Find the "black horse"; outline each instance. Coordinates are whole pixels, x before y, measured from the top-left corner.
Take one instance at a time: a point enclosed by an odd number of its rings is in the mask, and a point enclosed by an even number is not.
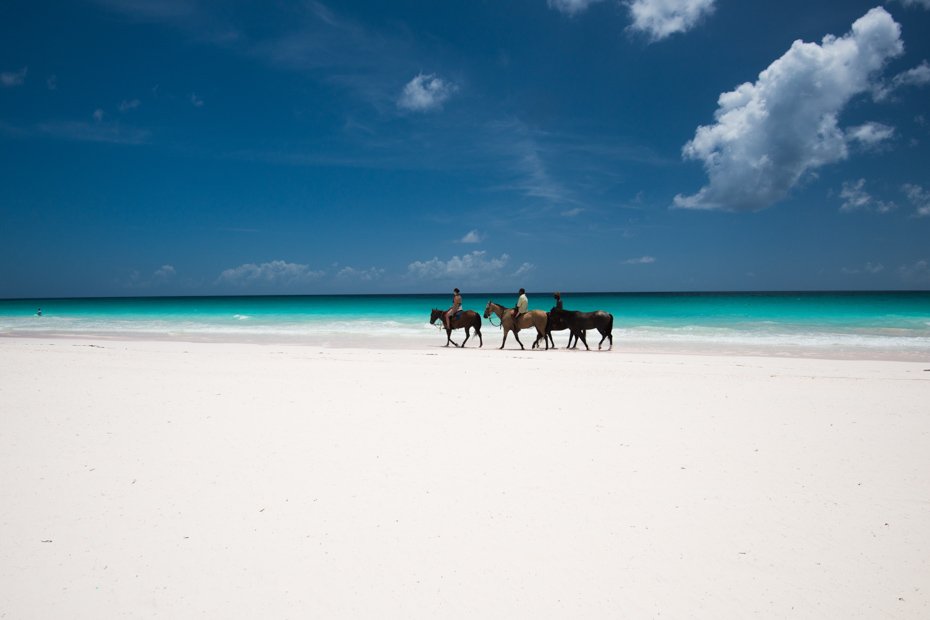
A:
[[[609,339],[609,348],[612,348],[613,315],[605,311],[583,312],[554,309],[550,314],[550,319],[546,325],[553,325],[553,329],[569,329],[571,333],[569,340],[569,348],[574,348],[571,343],[572,337],[575,337],[575,347],[579,339],[585,344],[586,349],[590,350],[586,341],[586,329],[596,329],[603,336],[598,344],[599,350],[605,339]],[[551,339],[551,330],[547,329],[547,336]]]
[[[554,342],[551,332],[569,329],[568,324],[564,315],[565,311],[554,307],[547,314],[546,332],[544,337],[546,338],[553,348],[557,348]],[[574,337],[577,343],[577,338],[575,334],[570,332],[568,344],[568,348],[572,348],[572,340]],[[532,347],[537,348],[541,339],[538,336]]]
[[[449,321],[450,327],[445,329],[447,336],[447,342],[445,346],[448,346],[450,342],[457,347],[459,346],[464,347],[466,342],[470,337],[470,331],[473,327],[479,339],[479,347],[483,347],[483,339],[481,333],[481,317],[475,312],[471,310],[465,310],[457,313],[451,316]],[[466,337],[461,346],[451,339],[451,334],[453,329],[465,328]],[[431,313],[430,324],[435,324],[436,320],[441,320],[445,311],[437,309],[433,309]]]

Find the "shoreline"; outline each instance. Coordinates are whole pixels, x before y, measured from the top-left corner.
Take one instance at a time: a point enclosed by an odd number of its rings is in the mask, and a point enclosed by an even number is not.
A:
[[[340,333],[299,337],[276,335],[220,334],[201,334],[196,337],[190,334],[93,332],[75,333],[36,332],[11,334],[0,332],[0,342],[47,340],[119,342],[172,342],[198,344],[234,344],[268,346],[288,346],[330,349],[368,349],[385,351],[423,350],[444,349],[445,335],[437,330],[436,335],[390,337],[382,335],[368,335]],[[763,358],[880,361],[930,363],[930,351],[859,347],[853,348],[779,345],[761,344],[757,345],[725,344],[720,345],[673,343],[626,343],[615,333],[613,348],[598,350],[596,332],[588,336],[589,353],[624,353],[636,355],[683,355],[709,357],[758,357]],[[581,343],[576,350],[567,350],[567,332],[556,332],[555,336],[557,348],[548,352],[586,353]],[[497,351],[502,337],[501,331],[485,331],[485,343],[481,350]],[[531,349],[532,339],[523,337],[525,352],[546,353],[545,348]],[[521,351],[511,334],[504,350]],[[478,349],[478,340],[473,333],[465,349]],[[453,339],[461,345],[464,335],[461,330],[453,333]]]

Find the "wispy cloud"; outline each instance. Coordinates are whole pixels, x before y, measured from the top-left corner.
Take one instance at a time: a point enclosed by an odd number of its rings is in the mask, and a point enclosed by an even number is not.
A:
[[[203,99],[194,93],[190,93],[189,99],[192,105],[196,107],[203,107],[204,103]]]
[[[123,285],[128,288],[141,289],[155,288],[174,283],[177,278],[177,273],[174,267],[169,264],[164,264],[149,275],[147,277],[137,270],[132,271],[129,276],[128,280],[123,281]]]
[[[482,242],[483,238],[482,234],[477,230],[472,230],[467,233],[460,239],[460,243],[471,244],[477,244]]]
[[[57,76],[53,74],[48,77],[46,81],[46,85],[49,91],[53,91],[57,90],[58,86],[58,80]]]
[[[930,65],[924,60],[920,65],[900,73],[893,77],[889,83],[878,83],[873,88],[873,98],[877,101],[882,101],[891,97],[895,92],[904,87],[911,86],[918,87],[930,84]]]
[[[651,256],[642,256],[642,257],[627,259],[621,264],[632,265],[645,265],[652,264],[656,262],[655,258]]]
[[[445,101],[457,90],[457,86],[432,74],[424,74],[420,73],[406,84],[397,103],[398,107],[407,111],[421,112],[440,109]]]
[[[745,83],[734,90],[720,95],[713,125],[699,127],[683,150],[685,158],[702,161],[710,182],[693,195],[675,197],[675,205],[682,208],[751,211],[764,209],[781,200],[809,173],[821,167],[848,158],[848,137],[838,125],[839,115],[852,98],[871,89],[876,76],[890,59],[903,54],[900,27],[884,9],[878,6],[853,23],[851,32],[842,37],[825,36],[821,44],[796,41],[788,51],[761,73],[755,83]],[[805,105],[796,105],[801,96]]]
[[[858,274],[878,274],[884,270],[884,266],[880,263],[867,262],[863,267],[843,267],[840,272],[851,275]]]
[[[358,269],[350,266],[346,266],[337,271],[336,278],[342,280],[353,280],[367,282],[381,279],[384,275],[386,270],[382,268],[372,267],[365,269]]]
[[[505,182],[494,187],[497,190],[518,192],[529,198],[539,199],[554,203],[574,203],[574,197],[571,191],[551,174],[543,155],[543,149],[539,142],[537,134],[520,121],[513,119],[506,121],[491,122],[487,129],[487,154],[501,159],[499,168],[508,178]]]
[[[896,0],[903,5],[910,7],[910,6],[921,7],[925,9],[930,9],[930,0]]]
[[[119,103],[118,109],[121,113],[125,113],[132,110],[139,108],[141,105],[141,101],[138,99],[132,99],[130,100],[124,100]]]
[[[902,186],[902,190],[905,194],[910,202],[915,207],[915,215],[918,217],[930,217],[930,190],[926,190],[919,185],[913,184],[906,184]]]
[[[715,0],[630,0],[627,4],[632,21],[629,27],[632,31],[645,33],[652,41],[659,41],[677,33],[685,32],[693,28],[703,19],[714,11],[715,5]]]
[[[930,283],[930,263],[925,258],[912,263],[901,265],[897,271],[899,276],[907,282],[914,283],[919,283],[923,284]]]
[[[103,120],[101,115],[101,120],[91,123],[79,121],[65,121],[41,123],[36,128],[36,132],[50,137],[67,140],[131,145],[142,144],[148,141],[151,133],[147,130],[129,127],[116,122],[108,122]]]
[[[846,132],[848,139],[858,142],[865,148],[869,149],[877,147],[894,137],[895,131],[894,127],[876,122],[869,122],[862,125],[849,128]]]
[[[840,210],[844,212],[863,211],[870,211],[880,213],[887,213],[896,209],[897,205],[892,202],[887,202],[876,199],[865,190],[865,179],[860,178],[856,181],[852,181],[844,182],[840,192],[840,196],[843,201]]]
[[[589,6],[602,0],[548,0],[548,6],[568,15],[574,15],[582,12],[588,9]]]
[[[28,67],[24,67],[18,71],[8,71],[0,72],[0,84],[4,87],[13,87],[23,85],[28,72]]]
[[[580,207],[574,207],[576,208],[569,209],[561,212],[561,215],[565,217],[576,217],[586,210]]]
[[[245,287],[258,286],[265,287],[277,285],[285,287],[313,282],[318,280],[324,276],[325,272],[311,269],[309,265],[292,263],[281,260],[276,260],[259,264],[249,263],[222,271],[216,281],[217,284],[226,284],[238,287]]]

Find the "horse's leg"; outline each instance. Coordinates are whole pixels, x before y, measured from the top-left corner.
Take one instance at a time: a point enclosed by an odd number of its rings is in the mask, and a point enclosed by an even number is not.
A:
[[[518,331],[515,330],[514,333],[515,338],[517,341],[521,348],[521,350],[525,350],[524,345],[523,347],[522,343],[519,338]]]
[[[505,327],[504,332],[502,344],[499,348],[502,349],[504,348],[510,329]]]
[[[475,330],[479,338],[479,348],[483,347],[483,339],[480,328],[480,325],[475,325]]]
[[[601,350],[603,341],[607,338],[607,334],[608,335],[606,331],[599,328],[598,331],[601,333],[602,337],[598,344],[598,349]]]
[[[451,337],[452,329],[448,329],[447,332],[448,341],[452,343],[453,345],[457,347],[459,346],[455,341],[451,340]],[[447,345],[445,346],[448,346],[448,342]]]
[[[591,350],[590,349],[586,341],[586,331],[588,330],[580,330],[581,340],[585,346],[587,350]]]
[[[463,342],[461,346],[464,349],[465,345],[470,337],[470,327],[465,325],[465,329],[466,337]]]

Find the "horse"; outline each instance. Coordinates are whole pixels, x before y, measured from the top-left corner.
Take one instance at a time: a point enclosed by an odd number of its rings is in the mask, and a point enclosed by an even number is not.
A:
[[[536,343],[541,338],[545,339],[545,332],[547,320],[547,314],[539,310],[528,311],[520,315],[515,326],[511,309],[489,301],[484,312],[484,318],[488,319],[493,312],[500,319],[504,332],[502,344],[499,348],[503,349],[510,331],[512,331],[521,349],[525,349],[518,336],[519,329],[535,327],[537,334]],[[548,340],[546,340],[546,348],[548,351]]]
[[[612,349],[612,339],[613,315],[605,311],[583,312],[563,310],[551,313],[558,316],[552,321],[557,324],[562,320],[571,332],[570,340],[571,344],[571,336],[575,337],[575,347],[579,338],[585,345],[586,349],[590,350],[586,341],[586,329],[596,329],[603,336],[598,344],[599,350],[604,340],[609,338],[609,348]]]
[[[561,313],[563,311],[554,307],[547,315],[546,333],[545,336],[548,340],[553,348],[557,348],[552,337],[552,332],[565,330],[569,328],[565,318]],[[577,342],[577,337],[575,333],[570,332],[567,348],[571,348],[573,337]],[[532,347],[538,347],[539,337]]]
[[[465,310],[450,316],[448,329],[443,325],[447,334],[447,339],[446,348],[451,343],[457,347],[459,346],[464,347],[466,342],[470,337],[470,331],[473,327],[479,339],[479,348],[483,346],[483,340],[481,332],[481,319],[475,311],[469,310]],[[465,327],[466,339],[459,345],[451,339],[452,330]],[[430,324],[435,324],[436,320],[441,320],[445,311],[437,309],[433,309],[431,313]]]

